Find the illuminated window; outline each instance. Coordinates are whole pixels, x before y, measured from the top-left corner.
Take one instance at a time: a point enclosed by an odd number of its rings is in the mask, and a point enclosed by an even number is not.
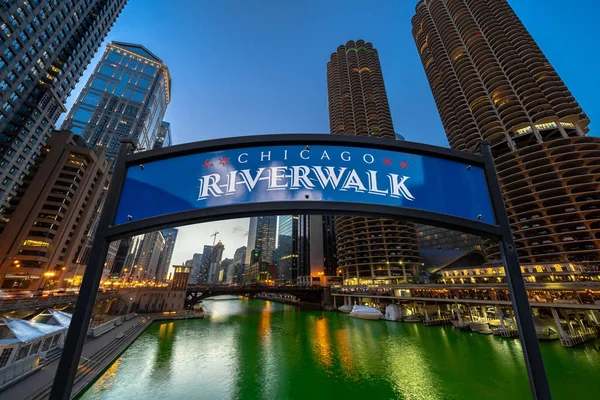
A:
[[[38,247],[43,247],[48,248],[50,245],[50,243],[44,241],[34,240],[26,240],[23,242],[23,246]]]

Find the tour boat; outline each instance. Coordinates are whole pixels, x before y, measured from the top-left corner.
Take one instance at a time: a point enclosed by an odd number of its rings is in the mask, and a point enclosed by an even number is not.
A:
[[[338,308],[339,313],[340,312],[345,313],[350,313],[352,310],[352,305],[343,305]]]
[[[490,330],[488,323],[483,321],[474,321],[469,323],[469,325],[472,331],[484,334],[490,334],[494,333]]]
[[[389,304],[386,308],[384,316],[382,318],[383,320],[392,321],[400,321],[402,320],[400,308],[395,304]]]
[[[382,317],[382,313],[378,310],[372,307],[355,305],[352,309],[348,316],[363,319],[374,320],[378,320]]]
[[[419,314],[413,314],[402,319],[405,322],[413,323],[420,322],[422,318],[421,317]]]

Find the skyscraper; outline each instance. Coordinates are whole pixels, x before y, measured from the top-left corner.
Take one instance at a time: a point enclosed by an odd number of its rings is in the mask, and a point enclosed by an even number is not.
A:
[[[414,38],[450,145],[453,149],[474,152],[479,141],[486,140],[490,142],[520,261],[526,263],[580,262],[595,266],[600,260],[600,214],[597,210],[600,206],[600,139],[587,136],[589,120],[524,26],[505,0],[467,1],[426,0],[418,2],[412,22]],[[498,247],[488,242],[485,251],[489,259],[500,259]]]
[[[106,149],[108,159],[113,160],[117,157],[120,139],[131,138],[139,149],[152,149],[161,130],[161,123],[170,100],[171,79],[168,69],[164,62],[142,45],[120,42],[108,43],[106,50],[84,88],[81,92],[63,124],[63,128],[82,136],[90,148],[101,146]]]
[[[8,222],[0,235],[0,288],[10,288],[31,289],[72,286],[79,285],[85,269],[85,265],[77,261],[91,226],[84,223],[95,210],[96,203],[103,189],[104,180],[108,174],[108,166],[102,149],[96,152],[87,148],[81,138],[70,133],[56,131],[50,137],[32,169],[33,173],[26,177],[22,188],[17,193],[18,206],[7,208],[6,215]],[[56,283],[53,287],[50,282]]]
[[[64,103],[128,0],[80,0],[60,1],[54,0],[42,2],[36,1],[3,1],[0,8],[0,214],[16,194],[16,188],[22,184],[25,177],[43,148],[61,113],[65,112]]]
[[[327,66],[327,75],[330,130],[332,134],[353,135],[394,139],[395,135],[378,55],[372,44],[360,40],[339,46],[336,53],[333,53]],[[339,268],[343,271],[346,284],[397,283],[402,275],[401,263],[416,265],[420,264],[420,260],[414,227],[412,223],[402,221],[360,217],[337,217],[335,223],[337,234],[337,251]]]
[[[171,265],[172,257],[178,233],[178,230],[175,228],[169,228],[161,231],[165,240],[165,247],[164,252],[159,269],[156,274],[159,281],[165,280],[168,272]]]
[[[209,272],[208,279],[208,283],[214,283],[218,282],[219,276],[219,272],[220,262],[221,262],[224,249],[224,246],[220,240],[216,245],[212,247],[210,254],[210,260],[208,274]]]
[[[201,261],[201,265],[197,280],[195,283],[202,285],[208,283],[211,256],[213,248],[213,245],[204,245],[203,250]]]
[[[251,263],[252,250],[260,250],[261,254],[261,262],[267,263],[271,265],[275,263],[274,255],[276,244],[277,216],[267,216],[263,217],[251,217],[249,226],[247,252],[246,255],[246,265],[250,267]]]
[[[278,242],[277,251],[278,255],[277,270],[277,279],[282,282],[295,282],[298,275],[298,226],[299,216],[296,215],[278,216]]]
[[[192,269],[190,273],[190,283],[196,284],[202,268],[202,262],[203,254],[201,253],[194,253],[192,259]]]

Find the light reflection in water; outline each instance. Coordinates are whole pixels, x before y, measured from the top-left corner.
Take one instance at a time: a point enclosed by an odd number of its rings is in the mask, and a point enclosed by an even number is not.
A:
[[[324,316],[319,317],[321,318],[317,318],[314,324],[314,331],[313,350],[317,358],[318,362],[322,363],[326,368],[332,366],[332,355],[331,346],[327,321]]]
[[[474,399],[498,400],[530,398],[523,360],[518,341],[482,335],[457,332],[450,327],[427,327],[417,324],[357,320],[341,314],[306,311],[299,312],[293,307],[256,300],[233,300],[229,301],[206,301],[205,306],[213,313],[206,319],[153,324],[121,357],[94,386],[83,395],[82,400],[212,399],[259,400],[308,400],[332,399],[355,400],[388,399],[451,400]],[[557,342],[540,344],[555,399],[597,398],[594,383],[600,368],[600,352],[593,347],[586,349],[565,349]]]

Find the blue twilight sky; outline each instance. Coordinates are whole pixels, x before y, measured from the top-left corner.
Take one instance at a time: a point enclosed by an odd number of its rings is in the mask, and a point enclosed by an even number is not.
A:
[[[411,20],[417,0],[304,0],[130,0],[106,40],[141,43],[165,61],[172,74],[172,100],[165,118],[171,124],[174,142],[178,144],[207,139],[266,133],[327,133],[329,129],[326,81],[326,62],[340,44],[361,38],[372,43],[378,49],[395,128],[409,140],[447,147],[447,142],[411,33]],[[596,99],[599,87],[596,71],[600,60],[596,27],[600,3],[594,0],[567,1],[563,0],[508,0],[592,121],[600,119],[600,106]],[[180,229],[173,263],[182,263],[213,240],[208,236],[216,230],[225,245],[225,257],[231,257],[236,248],[246,244],[248,223],[247,219],[191,226]],[[68,101],[67,108],[71,106],[99,58],[99,52]],[[598,122],[592,124],[592,134],[597,135],[594,129]]]

